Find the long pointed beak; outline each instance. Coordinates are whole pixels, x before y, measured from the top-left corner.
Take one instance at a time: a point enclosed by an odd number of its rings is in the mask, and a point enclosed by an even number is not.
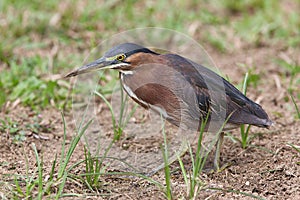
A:
[[[96,71],[100,69],[104,69],[111,68],[112,62],[112,61],[105,60],[107,59],[103,57],[95,61],[85,65],[69,73],[65,76],[65,78],[70,77],[76,76],[80,74],[83,74],[89,72]]]

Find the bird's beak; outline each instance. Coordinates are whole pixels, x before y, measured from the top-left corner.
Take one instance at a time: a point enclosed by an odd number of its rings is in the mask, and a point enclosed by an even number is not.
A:
[[[96,71],[100,69],[105,69],[114,67],[113,66],[113,61],[107,59],[103,57],[99,59],[83,66],[67,74],[65,77],[70,77],[89,72]]]

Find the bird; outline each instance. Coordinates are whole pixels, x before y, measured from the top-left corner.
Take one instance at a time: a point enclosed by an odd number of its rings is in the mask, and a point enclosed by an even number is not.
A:
[[[219,135],[214,161],[214,167],[219,170],[220,154],[224,136],[224,131],[236,128],[243,124],[247,124],[268,129],[273,123],[268,115],[260,105],[251,100],[225,79],[213,71],[183,56],[173,53],[160,53],[135,43],[122,43],[113,47],[97,60],[78,68],[65,75],[66,78],[76,76],[84,73],[96,71],[102,69],[111,69],[119,71],[122,87],[131,98],[138,104],[146,109],[152,109],[173,125],[185,129],[199,130],[206,119],[205,131],[212,131],[213,124],[218,124],[227,123],[220,128],[223,129]]]

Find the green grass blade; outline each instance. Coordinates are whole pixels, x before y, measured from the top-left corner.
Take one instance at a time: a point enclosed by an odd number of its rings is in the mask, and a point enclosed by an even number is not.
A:
[[[43,179],[42,175],[43,177],[42,170],[42,163],[39,157],[35,144],[33,142],[32,147],[34,151],[37,163],[38,171],[38,195],[37,199],[42,199],[43,191]]]
[[[53,180],[53,176],[55,171],[55,168],[57,160],[57,154],[55,154],[55,158],[52,164],[50,175],[49,180],[52,181]]]
[[[245,126],[247,126],[243,124],[240,126],[241,142],[242,148],[244,149],[246,148],[249,141],[248,136],[248,134],[250,130],[251,125],[248,125],[248,126],[245,131]],[[245,75],[245,77],[243,83],[243,84],[242,92],[245,96],[247,92],[247,89],[249,73],[247,72]]]
[[[102,94],[96,91],[93,92],[102,99],[108,107],[110,111],[112,118],[112,122],[115,135],[114,137],[118,138],[117,132],[118,132],[117,130],[116,121],[112,106]]]
[[[62,178],[61,179],[61,183],[60,183],[58,191],[55,197],[56,200],[58,200],[62,195],[63,190],[66,182],[68,173],[64,173]]]
[[[165,174],[166,190],[166,196],[168,200],[172,199],[171,183],[171,179],[170,170],[168,159],[168,148],[166,136],[165,131],[165,127],[163,122],[162,131],[164,142],[164,146],[162,147],[163,157],[165,165],[164,170]],[[161,119],[163,120],[162,117]]]
[[[62,166],[63,166],[63,162],[65,159],[65,152],[66,136],[66,124],[63,112],[61,112],[61,114],[63,122],[63,139],[61,151],[59,164],[59,168],[58,172],[60,177],[62,175],[61,172],[63,171]]]
[[[243,83],[243,87],[242,92],[245,96],[247,91],[248,78],[249,74],[248,71],[245,75],[245,76]]]
[[[290,92],[290,96],[291,98],[293,103],[296,110],[297,118],[300,119],[300,111],[293,96]]]
[[[183,176],[185,184],[188,186],[188,184],[189,184],[187,175],[186,170],[182,161],[182,160],[178,154],[177,155],[178,161],[180,165],[180,166]]]
[[[120,101],[121,99],[121,105],[119,119],[119,124],[120,126],[123,120],[123,117],[126,105],[127,98],[126,96],[124,100],[124,92],[122,86],[120,89],[121,96]],[[122,85],[121,80],[120,78],[120,85]]]
[[[25,195],[22,190],[19,183],[17,176],[15,176],[14,179],[15,186],[15,190],[18,196],[25,196]]]
[[[290,143],[287,144],[292,147],[294,149],[299,153],[300,153],[300,147],[298,147]]]

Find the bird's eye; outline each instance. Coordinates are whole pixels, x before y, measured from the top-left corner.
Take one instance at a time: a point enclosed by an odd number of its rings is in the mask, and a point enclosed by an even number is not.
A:
[[[125,59],[125,55],[123,54],[119,55],[115,58],[120,61],[121,61]]]

